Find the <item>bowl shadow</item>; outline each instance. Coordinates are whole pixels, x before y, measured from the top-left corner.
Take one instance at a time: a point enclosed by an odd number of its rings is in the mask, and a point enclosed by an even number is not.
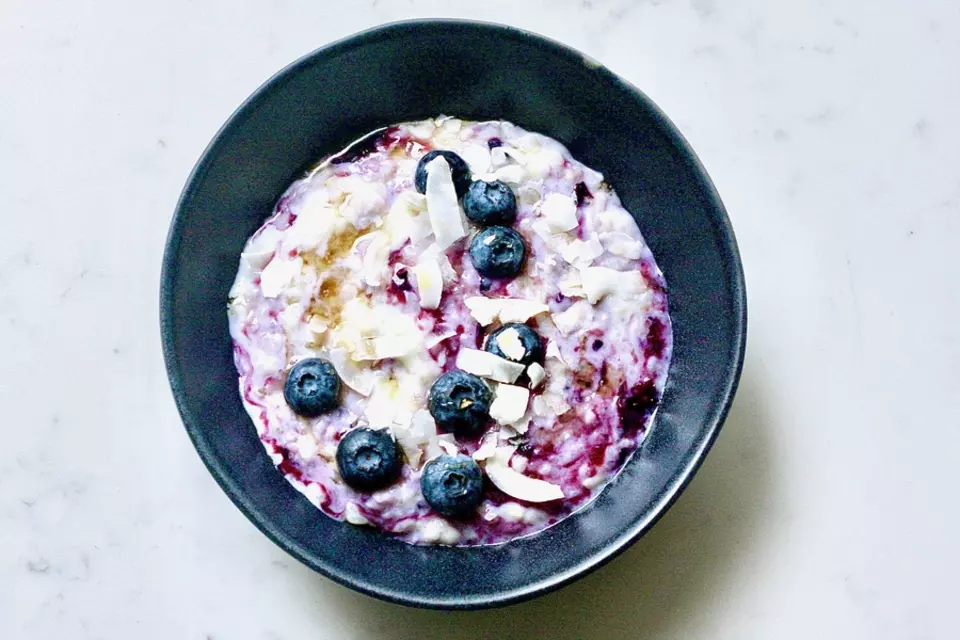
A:
[[[773,476],[768,417],[758,364],[747,357],[737,395],[719,439],[685,493],[653,529],[620,557],[594,573],[562,589],[527,602],[498,609],[471,612],[419,610],[388,603],[350,591],[320,577],[303,581],[307,589],[299,593],[312,604],[320,600],[351,623],[357,638],[561,638],[659,638],[677,635],[718,604],[736,574],[763,541],[762,531],[771,500]]]

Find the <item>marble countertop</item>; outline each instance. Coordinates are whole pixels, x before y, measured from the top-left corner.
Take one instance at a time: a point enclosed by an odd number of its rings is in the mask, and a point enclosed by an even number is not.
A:
[[[348,3],[167,0],[162,2],[7,0],[0,2],[0,328],[0,392],[5,436],[0,455],[0,639],[566,638],[953,639],[960,550],[959,465],[960,276],[960,7],[946,0],[825,0],[787,3],[758,0],[380,1]],[[416,612],[352,593],[298,565],[248,523],[209,477],[181,427],[166,381],[159,345],[157,286],[164,239],[176,198],[196,158],[231,111],[272,72],[319,45],[381,22],[416,16],[456,16],[500,21],[537,31],[579,48],[642,88],[672,117],[700,155],[725,201],[737,233],[747,274],[751,327],[741,389],[723,434],[688,491],[647,537],[605,568],[559,592],[504,610],[470,613]]]

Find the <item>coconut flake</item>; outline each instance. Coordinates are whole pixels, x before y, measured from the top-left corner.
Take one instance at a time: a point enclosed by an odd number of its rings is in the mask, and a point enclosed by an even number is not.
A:
[[[337,214],[336,210],[329,200],[329,195],[325,189],[307,194],[297,212],[297,217],[293,224],[285,234],[285,244],[301,251],[312,251],[317,249],[326,242],[329,237],[345,226],[347,222]]]
[[[472,455],[473,459],[478,462],[486,460],[493,456],[496,451],[496,444],[497,440],[495,431],[484,436],[480,446]],[[487,436],[493,435],[493,437],[489,437]]]
[[[523,387],[505,384],[500,384],[496,387],[494,399],[490,407],[490,416],[499,424],[507,425],[522,419],[526,411],[530,393],[528,389]]]
[[[368,235],[370,239],[363,257],[363,277],[367,285],[374,287],[381,285],[384,279],[384,275],[387,269],[391,245],[390,235],[381,231],[376,231]]]
[[[433,235],[433,231],[428,214],[425,212],[419,214],[412,219],[412,225],[409,232],[409,238],[412,244],[416,245]]]
[[[299,455],[304,461],[309,461],[316,457],[319,449],[317,441],[312,434],[307,433],[298,437],[296,441],[296,448]]]
[[[572,409],[570,406],[563,398],[558,395],[548,393],[541,396],[536,396],[531,404],[532,412],[538,416],[551,417],[562,416]]]
[[[548,311],[549,307],[545,304],[522,299],[508,298],[499,299],[501,306],[499,313],[499,318],[502,323],[523,323],[535,316]]]
[[[458,353],[456,364],[459,369],[477,376],[505,383],[513,383],[523,372],[525,366],[500,357],[488,352],[472,349],[461,349]]]
[[[432,334],[426,338],[425,345],[427,349],[431,349],[446,340],[459,334],[454,330],[450,329],[439,334]]]
[[[507,165],[497,169],[494,175],[498,179],[505,183],[513,185],[518,185],[522,183],[526,177],[526,172],[523,167],[516,165]]]
[[[577,208],[575,200],[572,197],[557,193],[552,193],[545,198],[541,204],[540,211],[552,231],[557,232],[563,232],[571,230],[577,227],[578,223],[576,213]]]
[[[599,239],[605,250],[611,254],[626,258],[635,260],[641,258],[642,248],[642,243],[633,237],[625,233],[619,232],[608,232],[600,235]]]
[[[530,382],[530,389],[537,389],[546,377],[546,372],[543,366],[535,362],[528,366],[526,371]]]
[[[453,434],[441,434],[432,436],[427,443],[426,458],[428,460],[444,454],[455,455],[458,451]]]
[[[336,332],[337,342],[347,348],[353,361],[362,361],[404,357],[422,348],[423,336],[414,319],[389,306],[378,306],[375,310],[369,307],[363,298],[354,298],[345,304],[341,312],[341,323]]]
[[[548,342],[545,352],[546,358],[552,358],[557,360],[564,364],[566,364],[561,354],[557,343],[552,340]]]
[[[374,386],[373,380],[349,358],[347,351],[341,348],[329,349],[329,359],[343,382],[352,389],[364,396],[368,396],[372,393]]]
[[[570,269],[556,282],[560,293],[569,298],[578,297],[585,297],[579,272],[574,269]]]
[[[464,302],[473,317],[483,326],[487,326],[499,318],[502,323],[522,323],[537,315],[548,311],[549,307],[545,304],[528,300],[512,298],[500,298],[494,299],[477,296],[465,298]]]
[[[297,302],[290,304],[280,312],[279,317],[287,333],[292,334],[296,332],[301,326],[302,317],[304,312],[303,305]]]
[[[428,444],[437,434],[435,422],[427,410],[421,409],[413,414],[409,427],[403,427],[399,425],[394,425],[393,430],[396,440],[400,445],[408,461],[413,468],[418,468],[423,454],[422,447]]]
[[[492,165],[499,167],[508,163],[511,159],[519,165],[525,165],[527,160],[525,154],[514,147],[505,146],[496,147],[490,151]]]
[[[511,327],[499,333],[496,338],[497,346],[510,360],[519,361],[526,355],[526,350],[521,341],[518,331]]]
[[[637,271],[628,271],[624,272],[604,267],[589,267],[581,269],[581,277],[584,291],[590,303],[595,304],[608,295],[613,294],[618,294],[624,297],[644,292],[647,288],[641,272]]]
[[[414,268],[414,272],[418,294],[420,298],[420,306],[425,309],[435,309],[439,307],[443,289],[443,275],[437,259],[438,252],[436,251],[437,245],[433,244],[420,256],[420,260]]]
[[[310,319],[307,324],[308,329],[315,335],[320,335],[326,332],[329,327],[325,320],[324,320],[319,316],[313,315]]]
[[[552,315],[553,322],[562,335],[566,336],[583,326],[584,318],[591,308],[591,306],[587,301],[581,300],[575,303],[565,311],[558,313]]]
[[[389,388],[384,385],[380,385],[375,388],[364,409],[364,414],[366,418],[368,426],[372,428],[382,428],[389,427],[393,422],[394,415],[396,410],[396,405]]]
[[[276,257],[267,264],[260,274],[260,284],[263,295],[267,298],[278,298],[300,275],[304,263],[299,256],[290,260],[284,260]]]
[[[526,434],[529,428],[530,423],[533,417],[530,416],[525,416],[518,420],[513,422],[509,427],[518,434]]]
[[[439,249],[445,250],[459,239],[466,235],[459,207],[458,200],[449,165],[442,156],[438,156],[427,165],[426,195],[427,209],[432,229]]]
[[[476,175],[485,173],[489,170],[491,162],[491,153],[489,149],[486,145],[468,144],[459,149],[459,154],[467,163],[472,173]]]
[[[446,455],[455,456],[459,454],[459,449],[452,434],[445,434],[437,437],[436,443],[443,451]]]
[[[492,299],[480,296],[473,296],[464,299],[464,303],[469,310],[472,317],[484,327],[494,322],[499,314],[501,306],[501,299]]]
[[[527,502],[540,503],[547,502],[564,498],[563,490],[558,486],[548,482],[523,475],[509,466],[509,457],[515,452],[515,447],[503,447],[497,449],[496,454],[487,461],[485,470],[488,476],[495,486],[508,495]]]
[[[531,176],[536,179],[545,179],[551,170],[557,170],[561,168],[564,160],[562,154],[554,148],[545,146],[537,152],[527,156],[526,169]]]
[[[577,239],[573,241],[561,250],[562,257],[570,264],[586,266],[590,264],[604,253],[604,249],[595,234],[587,241]]]
[[[380,319],[373,311],[366,297],[360,296],[348,299],[343,305],[341,312],[341,320],[336,331],[345,336],[374,336],[379,334],[380,328]],[[395,313],[401,313],[391,308],[387,308]]]
[[[391,358],[401,358],[407,356],[421,348],[423,343],[422,334],[416,332],[381,336],[364,341],[369,347],[368,355],[358,358],[358,360],[379,360]]]
[[[494,442],[487,442],[479,447],[472,455],[473,459],[478,462],[482,462],[492,456],[496,446]]]

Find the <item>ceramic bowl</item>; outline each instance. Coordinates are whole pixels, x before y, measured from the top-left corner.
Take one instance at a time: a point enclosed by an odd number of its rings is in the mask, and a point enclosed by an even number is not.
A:
[[[588,57],[545,38],[504,26],[454,21],[420,21],[386,25],[323,47],[288,66],[260,87],[224,124],[198,162],[177,204],[164,256],[161,289],[161,322],[164,354],[172,389],[185,426],[204,463],[233,502],[262,532],[297,559],[343,585],[393,602],[433,608],[480,608],[520,601],[556,588],[600,566],[635,541],[657,521],[691,479],[717,435],[735,392],[744,354],[746,319],[744,279],[733,232],[717,192],[692,150],[664,114],[645,95]],[[587,507],[543,532],[502,545],[466,548],[412,546],[372,530],[338,522],[321,513],[294,489],[271,464],[240,401],[225,305],[245,240],[260,226],[285,188],[314,162],[374,128],[440,114],[476,120],[501,119],[560,140],[583,163],[602,172],[634,215],[667,280],[675,343],[668,382],[651,431],[616,479]]]

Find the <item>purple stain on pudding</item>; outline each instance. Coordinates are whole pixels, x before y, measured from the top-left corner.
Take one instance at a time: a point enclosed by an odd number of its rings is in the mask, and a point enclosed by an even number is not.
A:
[[[412,287],[409,281],[408,271],[402,268],[397,271],[396,276],[398,281],[397,286],[401,291],[411,291]]]
[[[659,396],[654,379],[646,378],[628,390],[624,384],[621,390],[617,405],[623,427],[624,435],[631,436],[645,429],[648,420],[659,402]]]
[[[648,331],[646,339],[647,346],[650,354],[662,359],[666,346],[666,339],[665,334],[666,328],[661,320],[657,318],[652,318],[649,323]]]
[[[456,336],[442,341],[427,351],[430,357],[441,366],[444,372],[450,371],[456,368],[455,363],[462,344]]]
[[[286,454],[286,451],[279,447],[278,446],[277,452],[282,458],[278,466],[281,472],[295,479],[300,482],[304,482],[304,477],[302,472],[290,459]]]
[[[447,249],[446,254],[452,264],[462,264],[467,250],[467,245],[465,240],[462,239],[457,241],[454,245]]]
[[[576,202],[578,207],[582,206],[587,199],[592,199],[592,194],[585,183],[581,181],[576,184],[575,189]]]
[[[278,231],[283,231],[289,228],[297,219],[297,215],[290,211],[290,196],[283,196],[278,202],[276,207],[272,224]]]
[[[655,264],[648,260],[641,261],[640,270],[645,280],[651,288],[664,294],[668,294],[668,289],[667,284],[663,276],[659,271]]]
[[[388,283],[385,291],[390,301],[396,303],[406,303],[406,293],[412,291],[413,287],[409,281],[409,274],[406,268],[399,268]]]
[[[484,503],[474,516],[448,523],[463,536],[457,544],[499,543],[540,530],[582,507],[627,459],[649,427],[657,405],[672,341],[662,277],[645,246],[640,260],[631,260],[629,268],[640,269],[654,296],[640,322],[628,324],[626,334],[606,333],[607,319],[582,327],[572,335],[551,337],[571,363],[570,379],[555,391],[573,410],[561,415],[537,416],[525,435],[507,440],[518,447],[514,468],[525,475],[561,486],[565,500],[532,505],[507,495],[485,480]],[[482,349],[486,336],[497,326],[481,327],[462,301],[477,294],[489,298],[537,298],[557,314],[578,301],[558,294],[555,270],[535,268],[550,254],[549,249],[525,236],[529,267],[520,279],[481,279],[465,251],[470,238],[460,240],[444,251],[459,277],[444,290],[440,310],[420,310],[411,266],[417,262],[418,252],[409,242],[390,253],[384,272],[390,275],[373,295],[377,303],[398,304],[414,319],[427,344],[447,333],[456,334],[435,343],[423,356],[437,372],[453,370],[461,349]],[[342,520],[347,501],[376,528],[394,532],[407,542],[425,543],[420,531],[436,516],[419,502],[407,507],[391,498],[382,504],[365,495],[346,493],[323,473],[325,461],[304,461],[290,439],[301,427],[294,418],[266,413],[264,400],[284,382],[275,372],[257,370],[245,346],[258,347],[259,341],[278,328],[278,305],[266,299],[243,318],[231,318],[235,346],[234,357],[242,377],[241,392],[256,420],[265,427],[261,439],[285,476],[305,485],[319,485],[323,512]],[[409,180],[390,173],[398,158],[416,159],[434,146],[430,135],[422,138],[404,126],[371,133],[318,174],[317,184],[326,176],[359,176],[372,181],[386,181],[388,206],[396,194],[413,188]],[[582,238],[597,227],[598,215],[613,215],[616,228],[633,233],[615,198],[600,200],[584,182],[560,178],[554,170],[543,193],[560,193],[577,201],[579,229],[569,235]],[[283,231],[296,219],[293,213],[306,193],[299,184],[281,199],[267,225]],[[515,143],[512,134],[485,125],[470,138],[493,149]],[[339,416],[316,437],[325,447],[334,447],[351,426]],[[519,501],[536,519],[515,522],[497,515],[496,507]],[[408,464],[396,486],[419,492],[417,469]],[[383,359],[374,365],[389,379],[404,363]],[[533,210],[520,210],[516,227],[527,237]],[[585,176],[577,162],[564,157],[561,175]],[[470,456],[479,445],[478,441],[457,441],[460,451]],[[531,327],[542,328],[543,317],[526,322]],[[285,250],[277,255],[282,258],[294,257]],[[584,478],[598,478],[584,487]],[[256,275],[251,284],[261,286]]]

